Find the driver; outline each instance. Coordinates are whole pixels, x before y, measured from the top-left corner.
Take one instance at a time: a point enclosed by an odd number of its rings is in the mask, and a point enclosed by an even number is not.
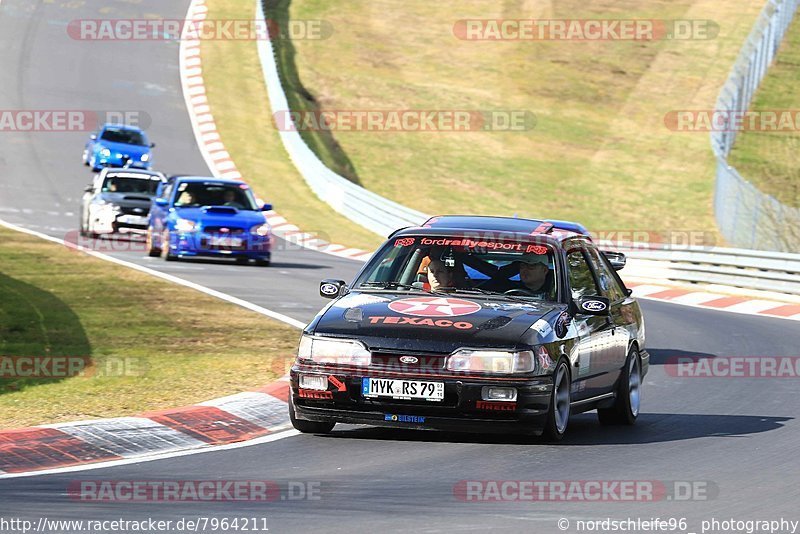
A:
[[[223,206],[229,206],[238,208],[242,208],[242,204],[237,201],[237,197],[235,191],[231,189],[226,189],[224,192]]]
[[[516,287],[512,287],[509,291],[515,293],[527,296],[549,299],[555,298],[552,294],[554,286],[552,273],[549,267],[549,263],[547,254],[540,255],[527,255],[521,260],[517,262],[519,268],[520,282]]]

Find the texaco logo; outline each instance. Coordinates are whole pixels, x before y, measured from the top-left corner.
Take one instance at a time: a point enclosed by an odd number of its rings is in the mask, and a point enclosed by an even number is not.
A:
[[[387,306],[393,311],[407,315],[426,317],[448,317],[468,315],[476,312],[480,310],[481,306],[474,302],[466,300],[452,298],[432,297],[419,297],[397,300],[392,302]]]

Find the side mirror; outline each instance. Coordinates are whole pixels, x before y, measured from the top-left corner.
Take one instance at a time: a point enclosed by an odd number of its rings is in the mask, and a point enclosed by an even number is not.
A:
[[[273,205],[269,203],[264,203],[261,208],[261,211],[270,211],[273,209]]]
[[[326,279],[321,281],[319,290],[320,296],[330,299],[333,299],[343,295],[347,287],[345,281],[336,279]]]
[[[91,193],[94,191],[94,187],[92,183],[84,188],[84,192],[87,193]]]
[[[168,206],[168,202],[166,199],[162,198],[154,198],[154,202],[156,206],[162,207],[166,207]]]
[[[609,262],[615,271],[620,271],[625,267],[626,263],[626,257],[623,253],[619,252],[602,251],[602,253],[609,261]]]
[[[587,315],[604,316],[610,314],[610,302],[608,298],[601,296],[586,296],[576,299],[574,302],[577,309],[577,313]]]
[[[90,139],[91,140],[97,140],[97,134],[93,133],[89,135]]]
[[[151,147],[149,148],[154,148],[156,146],[154,142],[153,144],[152,141],[149,146]]]

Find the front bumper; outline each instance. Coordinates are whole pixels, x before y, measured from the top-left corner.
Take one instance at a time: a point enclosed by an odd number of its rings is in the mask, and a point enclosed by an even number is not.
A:
[[[96,165],[99,167],[109,167],[120,168],[125,167],[139,169],[150,170],[151,166],[151,161],[144,162],[139,160],[125,160],[118,158],[108,157],[110,158],[102,158],[98,157]]]
[[[398,374],[386,375],[365,369],[357,374],[337,372],[333,370],[313,369],[296,365],[290,372],[291,392],[296,418],[312,421],[360,424],[398,428],[477,432],[493,432],[539,435],[543,430],[552,396],[552,376],[545,376],[522,380],[499,378],[438,376],[434,374],[423,377]],[[408,379],[444,382],[445,395],[442,401],[432,402],[426,401],[365,398],[361,393],[361,377]],[[517,389],[517,402],[482,401],[483,386],[512,387]],[[328,376],[328,390],[324,392],[299,389],[299,374]]]
[[[90,214],[91,223],[90,225],[92,233],[101,234],[126,233],[143,233],[147,230],[148,224],[148,218],[147,213],[137,214],[123,213],[119,208],[105,207],[91,209]]]
[[[233,236],[225,236],[222,241],[213,241],[218,235],[201,232],[188,232],[171,235],[170,249],[172,254],[184,257],[235,257],[269,261],[271,257],[271,240],[269,236],[260,236],[247,233]],[[241,241],[231,241],[232,238]]]

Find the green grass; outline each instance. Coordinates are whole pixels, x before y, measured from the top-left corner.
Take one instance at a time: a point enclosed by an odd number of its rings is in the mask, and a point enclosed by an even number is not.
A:
[[[22,234],[0,228],[0,357],[29,356],[42,357],[53,356],[87,357],[91,366],[86,375],[61,378],[0,378],[0,429],[91,418],[132,415],[151,410],[185,405],[265,385],[285,373],[298,338],[297,330],[206,295]],[[126,373],[115,371],[125,364]]]
[[[781,202],[791,206],[800,207],[800,131],[768,132],[747,131],[739,133],[728,161],[739,173],[763,192],[774,196]],[[800,27],[800,19],[795,18],[786,35],[773,64],[770,68],[759,89],[751,106],[753,111],[794,110],[794,116],[800,108]]]
[[[408,109],[527,110],[539,119],[534,129],[522,132],[420,133],[335,132],[334,137],[319,136],[312,144],[315,148],[333,138],[337,146],[320,152],[326,161],[342,152],[348,159],[332,166],[352,165],[362,186],[427,213],[512,214],[580,220],[594,230],[637,229],[656,231],[714,229],[712,199],[714,164],[707,134],[674,133],[664,126],[664,115],[673,110],[713,108],[718,92],[764,1],[702,0],[626,0],[541,2],[506,0],[492,4],[452,0],[395,2],[384,0],[345,3],[316,0],[293,0],[288,11],[293,20],[322,19],[335,28],[329,39],[295,41],[293,58],[296,74],[287,77],[289,97],[324,110],[397,110]],[[719,36],[712,40],[633,42],[474,42],[457,40],[452,33],[454,21],[466,18],[542,18],[565,19],[612,18],[711,19],[720,26]],[[255,77],[241,62],[227,74],[239,77]],[[280,16],[285,0],[267,17]],[[224,5],[248,4],[247,0],[228,0]]]
[[[316,197],[296,170],[285,151],[274,124],[255,43],[251,41],[217,40],[202,42],[203,73],[210,107],[223,142],[245,180],[252,184],[260,197],[274,205],[275,210],[305,231],[315,233],[322,239],[351,246],[372,250],[382,242],[381,238],[346,219]],[[217,0],[208,3],[210,19],[248,20],[253,18],[254,4],[249,0]],[[335,157],[347,161],[342,152]]]

